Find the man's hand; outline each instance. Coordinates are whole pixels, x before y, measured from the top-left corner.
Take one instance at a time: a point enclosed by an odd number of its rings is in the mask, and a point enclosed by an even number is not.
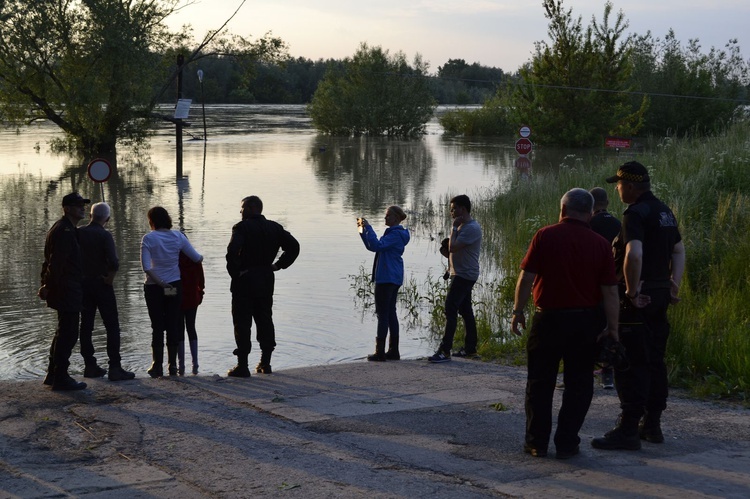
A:
[[[604,338],[608,336],[614,341],[619,341],[619,333],[617,328],[610,328],[608,327],[601,332],[597,337],[597,343],[601,341]]]
[[[637,308],[643,308],[647,306],[647,305],[651,303],[651,297],[640,293],[638,293],[635,297],[631,297],[626,294],[626,298]]]
[[[679,303],[682,299],[678,297],[679,289],[679,285],[673,280],[671,280],[670,295],[670,303],[674,305],[675,304]]]
[[[526,327],[526,322],[525,315],[522,311],[519,313],[514,313],[512,316],[511,326],[512,332],[518,336],[523,335],[519,328],[519,323],[525,331]]]
[[[49,291],[45,284],[39,288],[37,295],[40,299],[46,301],[49,293]]]

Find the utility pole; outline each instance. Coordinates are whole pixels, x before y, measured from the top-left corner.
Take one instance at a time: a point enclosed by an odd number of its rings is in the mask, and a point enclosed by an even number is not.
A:
[[[178,118],[175,120],[176,126],[176,178],[179,179],[183,177],[183,126],[182,119]],[[184,55],[180,54],[177,57],[178,72],[177,77],[177,97],[178,103],[182,96],[182,85],[183,73]]]

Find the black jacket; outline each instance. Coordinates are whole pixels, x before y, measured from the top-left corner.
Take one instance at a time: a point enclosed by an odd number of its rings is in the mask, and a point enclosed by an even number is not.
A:
[[[227,249],[227,269],[232,279],[231,291],[256,296],[268,296],[273,294],[274,286],[273,264],[282,269],[288,268],[295,261],[299,254],[300,248],[298,241],[278,223],[267,219],[262,215],[253,215],[236,224],[232,229],[232,236]],[[275,260],[281,248],[282,254]]]
[[[77,229],[66,217],[62,217],[48,231],[46,238],[41,276],[41,283],[48,289],[47,306],[60,311],[80,311],[82,306],[82,289],[83,269],[81,252],[77,236]]]

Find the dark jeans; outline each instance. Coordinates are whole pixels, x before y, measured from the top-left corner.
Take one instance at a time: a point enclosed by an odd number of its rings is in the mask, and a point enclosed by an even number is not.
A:
[[[376,315],[378,320],[377,327],[377,338],[385,340],[389,331],[389,329],[392,339],[398,338],[399,334],[399,323],[396,308],[398,293],[400,286],[392,283],[375,284],[375,301]]]
[[[79,320],[80,316],[78,311],[57,310],[58,324],[51,346],[49,358],[51,367],[55,375],[60,375],[67,374],[70,363],[69,360],[78,338],[79,330]]]
[[[180,309],[182,298],[182,286],[181,281],[176,281],[169,284],[177,289],[177,294],[172,296],[168,296],[164,294],[164,288],[154,284],[144,285],[145,298],[151,323],[152,331],[152,347],[164,346],[164,333],[166,330],[166,343],[168,346],[177,347],[178,343],[184,340],[184,336],[180,321],[181,313]]]
[[[597,337],[607,325],[602,311],[599,307],[591,309],[569,310],[536,312],[533,318],[527,344],[528,366],[525,407],[527,420],[525,441],[530,447],[547,450],[552,427],[552,407],[558,370],[561,359],[563,363],[563,377],[565,386],[554,441],[558,449],[571,450],[581,442],[578,436],[593,397],[593,371]]]
[[[465,327],[465,350],[469,353],[473,353],[477,351],[477,331],[476,322],[472,306],[472,291],[475,281],[471,281],[457,276],[452,276],[451,283],[446,297],[445,304],[446,324],[443,338],[440,345],[439,350],[449,355],[453,346],[454,337],[457,326],[458,314],[462,316]]]
[[[81,313],[80,336],[81,353],[86,364],[95,363],[95,351],[92,339],[96,313],[98,309],[106,331],[107,343],[107,353],[110,365],[119,365],[121,360],[120,353],[120,327],[116,300],[113,287],[107,284],[101,279],[88,279],[83,281],[83,308]]]
[[[667,319],[667,311],[670,300],[670,289],[649,289],[640,291],[651,297],[651,303],[642,309],[636,309],[625,302],[620,311],[620,326],[619,331],[620,341],[625,347],[630,365],[630,369],[623,371],[615,370],[616,386],[623,414],[634,419],[640,418],[645,411],[654,413],[663,411],[666,407],[668,392],[668,384],[667,369],[664,360],[667,342],[670,332],[670,325]]]
[[[259,297],[239,292],[232,292],[232,313],[235,339],[237,347],[236,354],[240,363],[246,363],[248,355],[252,350],[251,339],[252,320],[256,322],[256,338],[262,352],[269,353],[273,351],[276,345],[275,338],[275,329],[272,316],[273,295]]]

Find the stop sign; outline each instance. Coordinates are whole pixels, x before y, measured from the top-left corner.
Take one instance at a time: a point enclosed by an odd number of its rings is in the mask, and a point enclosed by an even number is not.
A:
[[[524,155],[528,155],[532,151],[533,145],[531,141],[527,138],[519,138],[515,143],[515,149],[518,154]]]

